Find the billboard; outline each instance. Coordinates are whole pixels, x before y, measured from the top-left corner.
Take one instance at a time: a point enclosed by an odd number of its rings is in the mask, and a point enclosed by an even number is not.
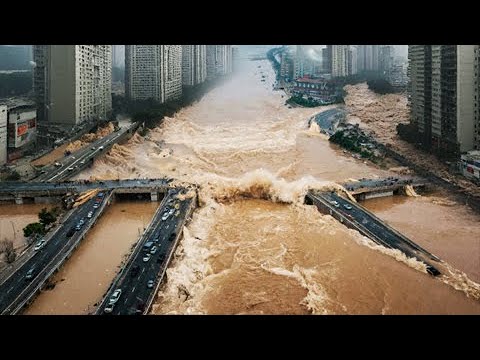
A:
[[[18,109],[13,109],[9,114],[8,134],[9,140],[9,148],[20,148],[32,142],[36,137],[36,110],[29,110],[25,111],[24,109],[16,110]]]

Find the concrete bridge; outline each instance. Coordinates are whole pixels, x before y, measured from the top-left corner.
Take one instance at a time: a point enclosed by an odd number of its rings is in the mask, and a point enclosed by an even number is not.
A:
[[[380,197],[393,196],[394,194],[405,193],[405,186],[411,186],[416,191],[423,191],[428,187],[428,183],[425,179],[417,177],[410,177],[402,176],[400,177],[391,177],[383,179],[361,179],[355,182],[350,182],[342,184],[345,189],[357,200],[363,200]]]
[[[377,217],[372,213],[357,203],[348,200],[340,196],[334,192],[325,192],[312,190],[307,193],[305,200],[305,204],[315,205],[320,212],[330,215],[349,228],[355,229],[378,244],[388,248],[400,250],[407,256],[418,260],[426,264],[427,272],[435,277],[441,273],[436,267],[435,261],[439,263],[440,259],[418,245]]]
[[[92,165],[95,159],[102,156],[110,150],[115,143],[119,143],[128,139],[134,134],[140,125],[139,123],[135,123],[125,127],[124,127],[76,151],[49,165],[42,167],[40,175],[32,180],[40,182],[56,181],[56,182],[68,179],[79,173],[86,168]]]
[[[172,179],[164,178],[162,179],[138,179],[115,181],[83,182],[53,183],[43,182],[37,183],[9,182],[0,188],[0,199],[22,203],[24,199],[50,199],[66,197],[74,198],[78,194],[89,190],[96,189],[103,194],[101,198],[97,195],[83,204],[68,211],[57,228],[45,237],[46,243],[44,247],[36,252],[30,249],[24,255],[19,257],[13,264],[0,274],[0,314],[17,314],[30,304],[46,285],[48,281],[68,259],[97,221],[106,208],[113,200],[115,196],[123,196],[131,194],[141,194],[148,197],[153,201],[165,200],[165,194],[172,198],[180,193],[186,194],[188,187],[174,187],[169,185]],[[170,215],[168,221],[162,221],[164,206],[160,206],[150,226],[154,231],[143,238],[145,241],[162,233],[161,249],[159,253],[163,254],[163,259],[154,266],[156,271],[164,271],[156,275],[152,275],[156,280],[156,290],[161,282],[172,255],[173,251],[181,236],[184,224],[190,216],[196,205],[196,196],[184,200],[178,201],[178,208]],[[145,312],[149,309],[153,301],[152,293],[142,288],[142,292],[145,296]],[[92,205],[100,199],[102,204],[97,208]],[[76,228],[81,220],[85,223],[77,229]],[[159,226],[167,226],[162,231]],[[33,273],[28,277],[29,272]]]

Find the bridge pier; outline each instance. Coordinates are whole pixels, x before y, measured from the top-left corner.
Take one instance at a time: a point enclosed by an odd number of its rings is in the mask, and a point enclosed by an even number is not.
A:
[[[156,191],[151,191],[150,196],[151,194],[151,201],[153,202],[157,202],[158,200],[158,192]]]

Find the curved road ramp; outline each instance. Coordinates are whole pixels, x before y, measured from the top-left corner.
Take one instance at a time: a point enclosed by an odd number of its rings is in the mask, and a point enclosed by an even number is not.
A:
[[[369,211],[357,203],[348,200],[334,192],[326,192],[311,190],[307,193],[305,200],[307,204],[315,205],[320,212],[330,215],[349,228],[356,230],[376,243],[385,247],[402,251],[408,257],[414,258],[426,264],[426,268],[428,273],[434,276],[440,275],[440,271],[437,268],[435,262],[440,262],[439,258],[429,252],[413,242],[393,228],[388,225]]]

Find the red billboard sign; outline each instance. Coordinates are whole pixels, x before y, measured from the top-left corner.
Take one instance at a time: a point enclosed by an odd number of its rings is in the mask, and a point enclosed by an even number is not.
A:
[[[26,132],[27,134],[28,128],[29,128],[27,123],[19,125],[18,124],[17,131],[17,136],[21,136],[25,134]]]

